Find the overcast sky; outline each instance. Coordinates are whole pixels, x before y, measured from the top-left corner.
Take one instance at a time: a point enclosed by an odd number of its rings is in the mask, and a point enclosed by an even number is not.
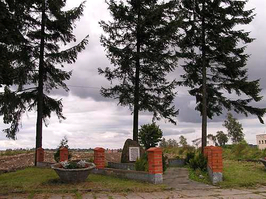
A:
[[[50,119],[48,127],[43,127],[43,148],[56,148],[63,137],[67,136],[69,140],[69,144],[70,148],[92,148],[99,146],[106,148],[122,148],[124,143],[127,138],[132,138],[132,116],[127,107],[123,107],[117,106],[117,101],[103,98],[99,93],[100,86],[108,86],[109,82],[103,77],[98,74],[97,70],[99,67],[104,68],[110,65],[110,61],[106,58],[104,50],[100,43],[99,38],[103,32],[98,23],[101,20],[111,20],[104,0],[87,0],[84,15],[77,24],[75,32],[78,42],[89,33],[89,44],[84,52],[79,54],[78,60],[75,64],[64,67],[68,70],[73,70],[73,74],[71,80],[67,82],[71,91],[67,93],[60,90],[54,91],[52,96],[58,99],[62,98],[64,107],[63,112],[67,119],[60,122],[54,114]],[[246,8],[255,8],[256,17],[251,24],[245,27],[245,30],[251,31],[251,37],[256,38],[254,42],[249,45],[246,52],[251,55],[247,65],[250,80],[260,79],[262,94],[265,98],[256,105],[262,107],[266,107],[266,36],[266,11],[266,0],[250,0]],[[175,105],[180,111],[177,121],[177,126],[167,123],[163,120],[158,123],[163,132],[163,136],[167,139],[171,138],[178,140],[179,136],[183,135],[188,139],[188,143],[191,144],[191,140],[201,137],[201,118],[198,112],[194,110],[195,106],[195,99],[189,96],[185,88],[178,88],[178,94],[175,100]],[[7,139],[4,133],[0,133],[0,149],[31,148],[35,147],[36,112],[29,112],[23,116],[20,130],[15,141]],[[242,115],[235,115],[243,125],[246,140],[250,143],[256,144],[256,135],[266,133],[265,125],[261,124],[256,117],[251,116],[247,118]],[[208,133],[215,134],[219,130],[227,131],[222,125],[225,118],[225,114],[219,117],[214,117],[213,120],[208,122]],[[151,115],[144,113],[140,113],[140,117],[139,126],[151,122]],[[76,6],[84,0],[68,0],[68,8]],[[177,78],[180,74],[180,69],[170,75]],[[0,129],[6,128],[1,116]]]

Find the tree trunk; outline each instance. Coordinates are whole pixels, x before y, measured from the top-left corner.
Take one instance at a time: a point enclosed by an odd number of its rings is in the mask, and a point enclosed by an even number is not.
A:
[[[138,16],[137,33],[137,46],[136,63],[136,67],[135,80],[134,101],[134,110],[133,115],[134,113],[133,120],[133,140],[137,142],[138,142],[138,127],[139,109],[139,82],[140,64],[140,56],[139,58],[140,50],[140,33],[139,35],[140,30],[140,26],[139,22],[140,18],[140,1],[137,1]]]
[[[206,86],[207,88],[206,70],[206,51],[205,46],[206,48],[205,31],[205,1],[203,1],[202,12],[202,154],[204,149],[204,148],[207,144],[207,91]]]
[[[35,167],[37,163],[37,149],[41,147],[42,147],[42,129],[43,109],[43,86],[44,66],[44,47],[45,27],[45,0],[43,0],[42,3],[42,12],[41,31],[41,39],[40,48],[39,67],[38,86],[37,106],[37,114],[36,133],[36,140],[35,159]]]

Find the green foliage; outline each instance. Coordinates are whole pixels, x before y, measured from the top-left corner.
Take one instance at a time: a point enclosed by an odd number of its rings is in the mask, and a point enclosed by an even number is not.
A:
[[[196,153],[193,158],[192,157],[189,161],[189,167],[193,169],[194,170],[198,169],[202,171],[207,171],[207,158],[201,153]]]
[[[174,100],[175,94],[176,81],[171,81],[167,80],[168,73],[173,72],[177,65],[177,57],[175,56],[175,50],[171,44],[177,37],[176,32],[179,24],[178,15],[174,12],[177,6],[176,1],[169,1],[167,2],[150,0],[144,1],[121,1],[107,0],[107,5],[113,19],[107,22],[101,21],[100,24],[106,34],[102,35],[101,41],[113,66],[112,68],[108,67],[104,69],[99,68],[99,74],[104,75],[108,81],[117,83],[108,88],[101,88],[101,94],[105,97],[118,99],[121,106],[127,106],[133,111],[134,123],[133,134],[134,140],[138,138],[138,132],[137,128],[139,111],[145,111],[152,112],[154,121],[163,118],[175,124],[175,118],[178,113],[172,104]]]
[[[203,122],[202,137],[205,142],[206,138],[207,117],[211,119],[216,115],[221,115],[225,109],[234,111],[248,116],[249,114],[256,115],[262,124],[266,108],[257,108],[252,106],[250,102],[257,102],[262,100],[262,96],[260,96],[261,89],[259,84],[259,80],[248,81],[248,71],[246,66],[249,55],[245,53],[246,46],[254,40],[248,35],[251,34],[238,26],[248,25],[254,18],[254,9],[247,10],[245,9],[247,1],[223,0],[214,1],[198,0],[181,0],[180,4],[181,9],[179,17],[183,19],[182,27],[183,33],[177,43],[180,50],[179,57],[184,58],[184,64],[181,65],[185,72],[181,77],[178,85],[189,87],[189,94],[196,98],[196,110],[199,111],[203,118]],[[237,98],[237,100],[235,96],[244,96]]]
[[[244,135],[243,131],[242,124],[239,123],[237,119],[233,117],[231,113],[228,113],[227,116],[227,120],[225,120],[223,126],[227,127],[228,135],[231,139],[233,143],[238,143],[244,140]]]
[[[135,163],[135,167],[136,171],[148,171],[148,156],[146,151],[142,156],[143,157],[138,158]]]
[[[187,140],[182,134],[179,138],[179,144],[183,147],[187,145]]]
[[[163,168],[163,172],[165,172],[167,169],[167,164],[168,160],[167,156],[163,154],[162,157]]]
[[[146,150],[152,147],[158,146],[156,145],[161,141],[162,135],[163,134],[161,128],[160,130],[159,126],[154,123],[150,124],[148,124],[142,125],[139,131],[139,142],[144,146]]]
[[[61,161],[60,160],[60,148],[64,147],[68,149],[69,149],[68,142],[68,140],[66,136],[63,136],[65,137],[61,140],[59,145],[55,153],[54,154],[54,160],[57,162]],[[70,160],[72,156],[72,153],[71,155],[70,151],[68,151],[68,159]]]
[[[185,163],[185,164],[189,165],[190,161],[190,160],[194,159],[195,155],[195,154],[194,150],[193,152],[189,152],[186,154]]]
[[[246,141],[241,141],[240,143],[231,145],[232,146],[227,146],[223,147],[223,158],[227,160],[259,160],[257,159],[262,158],[266,157],[266,150],[261,150],[256,147],[252,147],[247,144]]]
[[[220,146],[224,146],[228,141],[228,136],[222,131],[217,131],[215,138],[219,145]]]
[[[78,164],[76,163],[78,162],[68,162],[67,167],[66,165],[65,169],[75,169],[79,168]]]
[[[219,184],[220,187],[225,188],[237,188],[244,187],[249,188],[253,187],[255,188],[259,186],[260,185],[265,185],[266,181],[264,177],[265,175],[266,170],[264,165],[259,163],[242,161],[227,160],[223,160],[223,176],[224,180],[220,183]]]
[[[0,49],[18,49],[11,52],[7,51],[8,55],[4,61],[5,65],[4,69],[1,61],[0,64],[0,75],[9,73],[10,82],[0,81],[0,85],[5,84],[4,92],[0,94],[0,114],[4,116],[3,120],[5,124],[10,124],[9,128],[3,130],[7,137],[12,139],[16,139],[16,134],[19,130],[19,125],[23,114],[28,111],[37,110],[38,115],[37,134],[37,148],[41,146],[41,123],[51,117],[52,112],[55,112],[59,119],[65,119],[62,113],[62,100],[49,97],[48,94],[54,89],[62,88],[68,92],[68,88],[64,81],[70,79],[71,73],[63,70],[64,65],[74,63],[77,59],[77,54],[83,50],[88,42],[88,36],[76,45],[66,49],[62,46],[69,46],[69,43],[76,42],[76,38],[73,32],[74,31],[75,23],[81,16],[84,8],[84,2],[77,7],[69,10],[65,10],[66,0],[48,1],[43,0],[41,1],[21,1],[17,2],[13,0],[9,1],[5,0],[0,2],[0,7],[5,4],[8,9],[3,8],[9,22],[10,29],[5,28],[5,35],[0,34]],[[2,43],[1,38],[10,35],[10,43]]]

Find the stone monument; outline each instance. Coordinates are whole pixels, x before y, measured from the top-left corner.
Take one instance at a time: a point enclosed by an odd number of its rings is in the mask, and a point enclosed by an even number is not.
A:
[[[122,151],[121,162],[122,163],[133,163],[145,153],[145,151],[137,142],[132,140],[133,139],[127,139],[125,143]]]

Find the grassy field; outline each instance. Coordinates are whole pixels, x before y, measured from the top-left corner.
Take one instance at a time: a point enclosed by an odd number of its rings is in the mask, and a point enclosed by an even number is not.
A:
[[[223,173],[224,177],[224,181],[220,183],[220,186],[225,188],[234,187],[253,187],[257,185],[266,185],[266,170],[265,166],[261,163],[248,162],[242,161],[226,160],[225,159],[223,163],[224,165],[224,171]]]
[[[222,182],[217,185],[223,188],[238,188],[243,187],[250,188],[255,187],[259,185],[266,185],[266,170],[265,166],[261,163],[248,162],[242,161],[228,160],[224,160],[223,162],[224,166],[223,173],[224,178],[223,182]],[[189,174],[189,178],[195,181],[202,182],[202,183],[211,184],[211,182],[209,181],[207,172],[202,172],[198,170],[194,171],[192,169],[188,169],[190,170]],[[199,175],[201,175],[201,178],[199,178]]]
[[[266,157],[266,150],[260,150],[257,148],[251,147],[245,142],[241,142],[241,143],[234,145],[227,146],[223,148],[223,171],[224,181],[219,184],[220,187],[227,188],[232,188],[247,187],[251,188],[260,185],[266,185],[266,168],[262,163],[258,162],[250,162],[245,160],[258,160],[259,158]],[[209,184],[212,182],[209,181],[207,172],[203,172],[199,170],[195,170],[189,169],[189,178],[193,180]],[[180,152],[180,148],[175,148],[168,150],[170,149],[164,150],[169,153],[173,153],[172,156],[177,156]]]
[[[89,176],[86,182],[75,184],[65,184],[60,182],[59,178],[55,172],[51,169],[33,168],[28,168],[26,169],[0,175],[0,194],[15,193],[73,193],[85,191],[103,191],[116,192],[139,191],[144,191],[148,192],[164,190],[166,186],[162,185],[155,185],[146,183],[142,183],[135,181],[116,178],[115,177],[96,175],[89,175]]]

